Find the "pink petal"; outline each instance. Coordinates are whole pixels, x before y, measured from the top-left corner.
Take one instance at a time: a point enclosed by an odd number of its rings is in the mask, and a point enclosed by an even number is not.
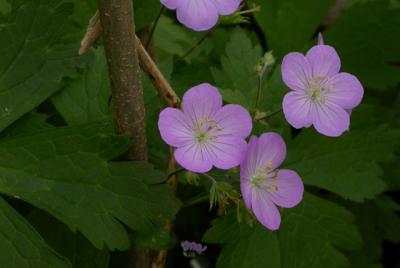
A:
[[[251,183],[251,177],[255,174],[257,167],[256,168],[257,157],[257,153],[258,139],[256,136],[252,136],[247,146],[246,152],[241,162],[240,167],[240,181],[241,191],[246,207],[250,209],[251,207],[252,194]]]
[[[181,6],[185,3],[185,0],[160,0],[161,3],[169,9],[176,9]]]
[[[294,90],[305,90],[309,88],[309,82],[312,77],[312,70],[306,58],[301,53],[293,52],[285,56],[283,60],[281,70],[282,74],[282,78],[285,84],[290,88]]]
[[[305,92],[294,91],[289,93],[285,95],[283,102],[283,111],[286,119],[294,128],[299,129],[305,127],[311,127],[313,119],[312,114],[313,107],[311,102],[309,98]]]
[[[277,208],[274,203],[270,200],[268,196],[269,196],[268,192],[261,189],[254,189],[252,196],[252,209],[255,215],[260,222],[266,227],[271,230],[275,230],[279,229],[280,224],[281,220],[280,214]]]
[[[205,150],[198,144],[189,144],[175,150],[174,156],[177,162],[184,168],[192,172],[205,173],[212,169],[212,165],[211,158]]]
[[[268,190],[270,195],[270,199],[277,205],[281,207],[290,208],[295,206],[300,203],[302,199],[304,191],[304,187],[303,183],[301,179],[297,173],[291,170],[279,170],[278,177],[276,180],[268,180],[266,184],[270,187],[272,185],[277,186],[277,190]]]
[[[233,13],[239,8],[241,1],[242,0],[211,0],[211,1],[216,7],[220,15],[229,15]]]
[[[182,5],[177,8],[177,17],[180,22],[186,26],[196,31],[203,31],[208,30],[215,26],[218,20],[219,15],[216,7],[211,1],[207,0],[186,0],[186,3]]]
[[[326,96],[330,101],[335,103],[343,108],[348,109],[352,109],[360,104],[363,97],[364,91],[363,87],[357,78],[353,75],[346,73],[339,73],[332,78],[331,84],[332,88],[332,92],[327,93]]]
[[[330,102],[326,102],[325,104],[316,104],[315,106],[314,123],[313,121],[314,126],[318,132],[327,136],[334,137],[340,136],[341,134],[349,129],[350,117],[348,112],[341,107],[334,103]]]
[[[245,178],[241,177],[240,187],[242,195],[245,205],[248,209],[251,209],[252,191],[250,179],[249,181],[248,178]]]
[[[210,156],[212,162],[215,167],[222,169],[229,169],[235,167],[239,165],[243,157],[247,147],[247,143],[243,138],[228,136],[223,136],[218,138],[214,141],[212,141],[205,145],[205,149]]]
[[[231,135],[240,137],[245,138],[251,133],[252,127],[252,120],[250,115],[248,111],[239,105],[230,104],[223,107],[217,112],[213,118],[222,129],[220,132],[220,135]]]
[[[158,123],[158,127],[162,138],[165,142],[171,146],[175,147],[179,147],[185,145],[189,143],[193,140],[193,134],[191,130],[190,124],[183,113],[179,110],[174,108],[165,108],[160,114]]]
[[[209,118],[213,116],[217,111],[221,109],[222,105],[222,98],[220,94],[217,89],[209,84],[201,84],[190,89],[184,94],[182,104],[183,111],[192,121],[193,125],[197,123],[200,119]]]
[[[340,59],[336,51],[333,47],[326,45],[318,45],[311,48],[306,55],[306,57],[310,64],[312,68],[312,72],[313,78],[319,77],[323,78],[327,77],[331,77],[335,75],[339,72],[341,64]]]
[[[286,146],[284,141],[282,137],[277,133],[269,132],[270,133],[265,133],[258,138],[257,152],[256,167],[259,169],[263,169],[271,164],[270,168],[273,170],[280,166],[284,160],[286,156]]]

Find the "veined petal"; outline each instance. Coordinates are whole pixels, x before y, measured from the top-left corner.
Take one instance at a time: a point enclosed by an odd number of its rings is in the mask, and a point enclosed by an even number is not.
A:
[[[254,189],[252,196],[252,202],[251,206],[254,213],[258,220],[266,227],[271,230],[275,230],[279,229],[281,218],[280,214],[277,207],[275,205],[268,197],[268,192],[261,189]]]
[[[339,73],[333,77],[331,81],[332,91],[325,94],[325,96],[332,102],[346,109],[352,109],[360,104],[364,93],[363,87],[359,81],[355,76],[348,73]]]
[[[185,0],[160,0],[161,3],[169,9],[176,9],[181,6],[185,3]]]
[[[284,160],[286,156],[286,146],[284,141],[282,137],[277,133],[269,132],[270,133],[265,133],[258,138],[257,152],[257,156],[256,165],[257,169],[264,169],[267,167],[272,170],[273,170],[280,166]]]
[[[222,98],[220,94],[216,88],[209,84],[204,83],[194,87],[190,89],[185,93],[183,97],[182,104],[183,112],[189,117],[192,122],[192,124],[196,124],[201,119],[207,119],[214,115],[217,111],[221,109],[222,105]]]
[[[251,209],[252,193],[252,186],[251,181],[246,178],[242,179],[242,177],[241,176],[240,187],[242,195],[245,205],[248,209]]]
[[[211,158],[211,160],[214,166],[221,169],[229,169],[235,167],[239,165],[243,157],[247,147],[247,143],[243,138],[228,136],[222,136],[211,142],[204,144],[204,149]]]
[[[296,52],[292,52],[285,56],[283,60],[281,70],[282,74],[282,78],[285,84],[290,88],[294,90],[307,90],[309,87],[309,82],[312,77],[312,70],[310,65],[305,57],[300,53]]]
[[[225,106],[217,112],[213,118],[217,123],[222,130],[220,131],[220,135],[231,135],[240,137],[245,138],[251,133],[252,127],[252,120],[250,115],[248,111],[239,105],[231,104]]]
[[[192,142],[194,138],[191,130],[190,121],[188,121],[186,117],[180,110],[173,108],[165,108],[160,114],[158,123],[158,127],[162,138],[165,142],[171,146],[176,147],[180,147]]]
[[[312,70],[312,74],[313,78],[320,78],[322,79],[326,77],[331,77],[337,74],[340,70],[341,62],[339,57],[336,51],[333,47],[326,45],[318,45],[311,48],[306,55],[306,57],[311,66]]]
[[[176,149],[174,155],[177,162],[184,168],[192,172],[205,173],[212,169],[212,165],[211,158],[206,151],[203,150],[202,146],[196,143],[192,143]]]
[[[281,207],[290,208],[295,206],[300,203],[302,199],[304,191],[304,187],[303,183],[301,179],[297,173],[291,170],[285,170],[279,170],[277,178],[273,180],[269,180],[266,182],[266,186],[273,186],[275,189],[268,190],[270,195],[270,199],[277,205]]]
[[[294,128],[299,129],[305,127],[311,127],[313,120],[313,105],[308,96],[306,92],[291,92],[286,94],[283,101],[283,111],[286,119]]]
[[[215,5],[220,15],[229,15],[233,13],[239,8],[241,1],[242,0],[211,0],[211,2]]]
[[[318,103],[314,106],[316,110],[314,116],[314,120],[313,124],[317,131],[327,136],[333,137],[337,137],[341,135],[341,134],[349,129],[350,119],[350,114],[341,107],[334,103],[327,101],[323,104]]]
[[[216,6],[208,0],[197,1],[199,0],[186,0],[186,3],[182,5],[177,8],[177,17],[180,22],[190,28],[196,31],[204,31],[209,29],[216,25],[219,15]]]

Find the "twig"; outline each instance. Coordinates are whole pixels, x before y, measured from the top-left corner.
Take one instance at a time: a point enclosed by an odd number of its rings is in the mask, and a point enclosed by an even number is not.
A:
[[[139,59],[141,66],[144,71],[150,78],[154,86],[160,94],[161,98],[165,101],[168,106],[173,107],[179,107],[180,103],[180,99],[172,88],[159,69],[147,51],[143,46],[139,38],[135,35],[133,46],[136,48]],[[97,22],[100,20],[97,12],[91,19],[86,33],[81,43],[80,54],[86,53],[90,47],[94,45],[96,41],[102,33],[101,24]]]
[[[143,46],[139,38],[135,35],[135,43],[134,45],[137,49],[140,62],[142,68],[147,74],[150,78],[153,84],[158,91],[161,97],[166,103],[169,107],[179,107],[180,103],[180,99],[170,85]]]
[[[79,50],[79,55],[83,55],[84,54],[93,46],[95,47],[96,42],[102,31],[100,19],[99,11],[96,11],[95,15],[90,19],[85,35],[81,42],[81,46]]]

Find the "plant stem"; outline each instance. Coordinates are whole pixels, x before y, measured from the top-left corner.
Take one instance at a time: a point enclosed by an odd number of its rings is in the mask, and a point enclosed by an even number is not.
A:
[[[206,192],[206,193],[199,194],[199,195],[192,198],[184,202],[182,208],[184,208],[204,202],[209,200],[210,198],[210,194]]]
[[[213,183],[214,184],[218,182],[211,176],[205,173],[201,173],[200,175],[202,175],[210,180],[212,184]]]
[[[196,42],[196,43],[193,47],[186,52],[181,58],[182,60],[186,58],[188,56],[200,46],[209,36],[211,32],[211,30],[207,32]]]
[[[113,116],[115,127],[117,133],[130,133],[132,140],[132,145],[126,157],[127,160],[147,160],[147,146],[145,128],[145,114],[143,90],[140,78],[140,68],[136,48],[132,45],[135,40],[135,30],[133,5],[131,0],[97,0],[103,34],[109,73],[111,84],[113,100]],[[134,247],[131,251],[131,258],[130,267],[142,268],[146,268],[150,267],[151,257],[149,250],[141,250]]]
[[[263,79],[263,75],[261,74],[259,75],[258,76],[258,84],[256,100],[255,105],[255,115],[256,115],[258,108],[261,97],[262,85]]]
[[[159,20],[165,9],[165,8],[166,7],[162,6],[151,28],[147,41],[145,47],[147,51],[148,49],[150,44],[153,38],[154,33],[159,21]]]

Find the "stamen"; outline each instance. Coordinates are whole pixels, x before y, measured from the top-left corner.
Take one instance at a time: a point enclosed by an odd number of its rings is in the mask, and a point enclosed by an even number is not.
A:
[[[268,190],[278,191],[279,189],[280,188],[276,185],[272,185],[264,187]]]

